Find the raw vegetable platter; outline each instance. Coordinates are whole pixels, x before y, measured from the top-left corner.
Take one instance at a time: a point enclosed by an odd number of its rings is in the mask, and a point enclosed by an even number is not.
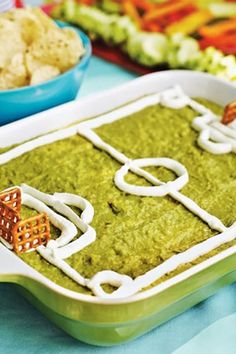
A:
[[[42,8],[52,16],[77,25],[89,34],[94,43],[94,53],[118,64],[141,74],[166,68],[181,68],[202,71],[232,80],[236,80],[236,63],[235,59],[236,49],[235,45],[236,41],[236,1],[199,1],[171,0],[163,1],[141,0],[124,0],[120,1],[112,0],[97,1],[93,0],[64,0],[58,3],[50,0]]]

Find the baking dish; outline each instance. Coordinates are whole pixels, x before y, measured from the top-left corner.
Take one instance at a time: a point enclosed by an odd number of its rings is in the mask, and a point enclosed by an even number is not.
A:
[[[137,337],[209,296],[219,288],[236,280],[236,245],[230,248],[155,287],[128,298],[119,299],[102,299],[81,294],[62,288],[46,278],[30,267],[2,245],[0,245],[0,282],[12,282],[18,285],[25,296],[49,318],[60,327],[72,336],[85,342],[97,345],[110,345],[119,344]],[[118,88],[57,107],[0,128],[0,147],[4,147],[19,143],[50,131],[64,127],[76,121],[83,120],[106,112],[144,95],[160,91],[179,83],[188,95],[204,97],[219,104],[224,105],[235,99],[236,87],[232,84],[208,75],[185,71],[171,71],[149,75],[135,80]]]

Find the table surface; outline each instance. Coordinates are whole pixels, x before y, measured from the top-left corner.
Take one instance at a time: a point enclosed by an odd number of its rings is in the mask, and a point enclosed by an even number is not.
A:
[[[0,284],[0,354],[27,354],[41,353],[60,354],[90,353],[115,354],[129,353],[184,354],[203,354],[207,353],[218,354],[236,354],[236,283],[223,289],[212,297],[173,319],[133,342],[113,348],[100,348],[84,344],[70,337],[52,324],[20,296],[13,286],[8,284]],[[91,93],[111,88],[135,78],[135,74],[129,73],[118,67],[95,57],[91,61],[89,69],[80,93],[79,97],[91,94]]]

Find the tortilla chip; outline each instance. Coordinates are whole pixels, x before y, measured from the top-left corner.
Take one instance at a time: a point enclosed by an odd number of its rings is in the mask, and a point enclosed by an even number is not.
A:
[[[35,59],[31,54],[32,53],[27,52],[25,56],[25,63],[27,72],[30,77],[32,76],[35,70],[36,70],[40,67],[45,65],[44,63],[40,62],[41,61]]]
[[[34,58],[49,65],[58,67],[62,73],[63,72],[66,71],[77,63],[84,52],[83,46],[79,36],[73,30],[63,29],[55,28],[57,29],[50,30],[34,42],[30,47],[29,51]]]
[[[23,9],[15,9],[8,12],[4,13],[4,18],[6,18],[14,23],[18,28],[18,32],[20,32],[22,36],[23,41],[28,45],[30,44],[41,35],[42,35],[43,27],[39,20],[38,19],[34,14],[27,10]]]
[[[26,49],[26,45],[22,38],[22,37],[15,24],[10,21],[0,17],[0,69],[3,69],[9,63],[13,56],[17,53],[24,53]]]
[[[39,8],[35,7],[31,8],[29,8],[28,11],[30,11],[40,23],[44,30],[47,31],[51,29],[53,29],[57,28],[57,26],[55,22],[48,16]]]
[[[24,86],[28,84],[28,80],[27,73],[25,66],[24,55],[21,53],[19,53],[14,55],[9,64],[1,71],[0,76],[0,90],[4,90],[16,88]]]
[[[59,75],[60,73],[59,69],[56,67],[54,67],[49,65],[45,65],[36,69],[33,73],[30,81],[30,85],[33,85],[41,83],[49,80]]]

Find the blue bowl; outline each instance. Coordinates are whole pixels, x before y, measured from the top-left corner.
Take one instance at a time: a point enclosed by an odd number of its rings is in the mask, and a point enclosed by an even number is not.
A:
[[[76,28],[64,23],[58,21],[57,23],[59,27],[71,27],[75,29],[79,35],[83,43],[85,49],[85,53],[80,62],[69,70],[53,79],[37,85],[27,86],[20,88],[2,91],[0,91],[0,125],[3,125],[33,114],[75,99],[80,87],[91,56],[91,44],[89,38],[81,31]]]

